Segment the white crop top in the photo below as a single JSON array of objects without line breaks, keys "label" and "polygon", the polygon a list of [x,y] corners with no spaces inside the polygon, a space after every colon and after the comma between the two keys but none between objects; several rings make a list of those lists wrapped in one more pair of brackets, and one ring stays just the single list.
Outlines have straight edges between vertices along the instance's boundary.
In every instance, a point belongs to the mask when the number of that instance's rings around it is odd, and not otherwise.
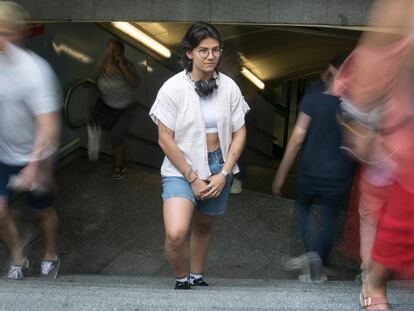
[{"label": "white crop top", "polygon": [[216,133],[218,132],[217,123],[217,117],[215,107],[211,95],[204,97],[200,97],[200,104],[205,123],[206,134],[207,133]]}]

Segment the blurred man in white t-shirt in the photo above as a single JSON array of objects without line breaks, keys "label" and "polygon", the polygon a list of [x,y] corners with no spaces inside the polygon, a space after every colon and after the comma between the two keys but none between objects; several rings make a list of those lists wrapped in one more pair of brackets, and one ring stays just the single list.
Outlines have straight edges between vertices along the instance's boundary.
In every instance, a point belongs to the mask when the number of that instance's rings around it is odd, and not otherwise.
[{"label": "blurred man in white t-shirt", "polygon": [[16,43],[23,35],[28,14],[17,3],[6,1],[0,1],[0,237],[11,254],[12,260],[7,277],[14,279],[22,279],[29,263],[22,250],[22,244],[15,224],[10,214],[9,202],[14,192],[25,192],[28,207],[34,211],[39,221],[40,229],[44,243],[44,252],[41,264],[41,276],[56,278],[60,263],[55,250],[55,245],[57,233],[58,217],[53,206],[53,162],[59,143],[60,123],[59,112],[61,100],[60,90],[54,73],[47,62],[38,56],[17,46]]}]

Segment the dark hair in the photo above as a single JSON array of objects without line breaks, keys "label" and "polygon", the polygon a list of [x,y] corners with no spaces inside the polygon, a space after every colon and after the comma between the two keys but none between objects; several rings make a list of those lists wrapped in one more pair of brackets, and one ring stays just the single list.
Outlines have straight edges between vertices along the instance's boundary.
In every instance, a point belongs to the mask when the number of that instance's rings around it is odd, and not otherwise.
[{"label": "dark hair", "polygon": [[118,47],[120,49],[121,53],[124,53],[125,47],[123,42],[119,40],[115,39],[109,39],[108,42],[108,46],[111,43]]},{"label": "dark hair", "polygon": [[329,64],[334,66],[337,69],[339,69],[348,56],[348,54],[346,53],[342,53],[333,57],[329,62]]},{"label": "dark hair", "polygon": [[190,27],[182,40],[183,52],[182,63],[187,71],[191,72],[192,68],[192,60],[187,57],[186,52],[190,51],[199,45],[201,41],[207,38],[212,38],[218,41],[221,48],[223,47],[222,39],[220,34],[216,27],[210,24],[203,22],[197,22]]}]

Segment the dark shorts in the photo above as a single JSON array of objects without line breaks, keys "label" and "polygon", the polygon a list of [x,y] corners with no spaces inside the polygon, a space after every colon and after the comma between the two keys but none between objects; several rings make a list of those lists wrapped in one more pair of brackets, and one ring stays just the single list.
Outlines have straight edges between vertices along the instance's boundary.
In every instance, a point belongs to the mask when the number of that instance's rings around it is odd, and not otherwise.
[{"label": "dark shorts", "polygon": [[[19,172],[26,166],[11,166],[4,164],[0,162],[0,197],[4,197],[8,203],[13,196],[13,192],[8,186],[9,180],[11,176],[19,174]],[[40,193],[34,192],[25,192],[27,206],[35,210],[42,210],[47,209],[52,207],[54,202],[54,192],[44,192]]]},{"label": "dark shorts", "polygon": [[93,119],[97,123],[102,127],[111,131],[111,139],[113,147],[125,145],[126,141],[126,137],[130,126],[133,120],[137,106],[135,103],[121,109],[117,109],[110,107],[103,102],[102,99],[98,98],[94,111]]},{"label": "dark shorts", "polygon": [[[163,190],[162,197],[164,201],[173,198],[184,198],[193,202],[197,210],[204,214],[214,216],[223,215],[227,206],[228,199],[232,180],[231,173],[227,177],[226,183],[222,191],[218,197],[205,200],[197,200],[195,197],[191,186],[184,177],[174,176],[162,176],[162,182]],[[216,149],[218,150],[208,153],[208,158],[210,170],[213,175],[221,173],[224,163],[222,156],[221,149]]]}]

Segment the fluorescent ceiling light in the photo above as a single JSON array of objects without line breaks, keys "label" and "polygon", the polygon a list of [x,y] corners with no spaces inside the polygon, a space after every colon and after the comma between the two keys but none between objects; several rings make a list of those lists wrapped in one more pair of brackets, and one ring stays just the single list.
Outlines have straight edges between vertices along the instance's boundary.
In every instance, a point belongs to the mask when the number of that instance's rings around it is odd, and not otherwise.
[{"label": "fluorescent ceiling light", "polygon": [[265,84],[251,72],[245,67],[242,67],[241,72],[244,76],[248,79],[260,89],[262,90],[265,88]]},{"label": "fluorescent ceiling light", "polygon": [[111,22],[112,25],[132,38],[143,44],[149,48],[153,50],[159,54],[167,58],[171,57],[171,51],[152,38],[147,35],[129,23],[127,22]]}]

